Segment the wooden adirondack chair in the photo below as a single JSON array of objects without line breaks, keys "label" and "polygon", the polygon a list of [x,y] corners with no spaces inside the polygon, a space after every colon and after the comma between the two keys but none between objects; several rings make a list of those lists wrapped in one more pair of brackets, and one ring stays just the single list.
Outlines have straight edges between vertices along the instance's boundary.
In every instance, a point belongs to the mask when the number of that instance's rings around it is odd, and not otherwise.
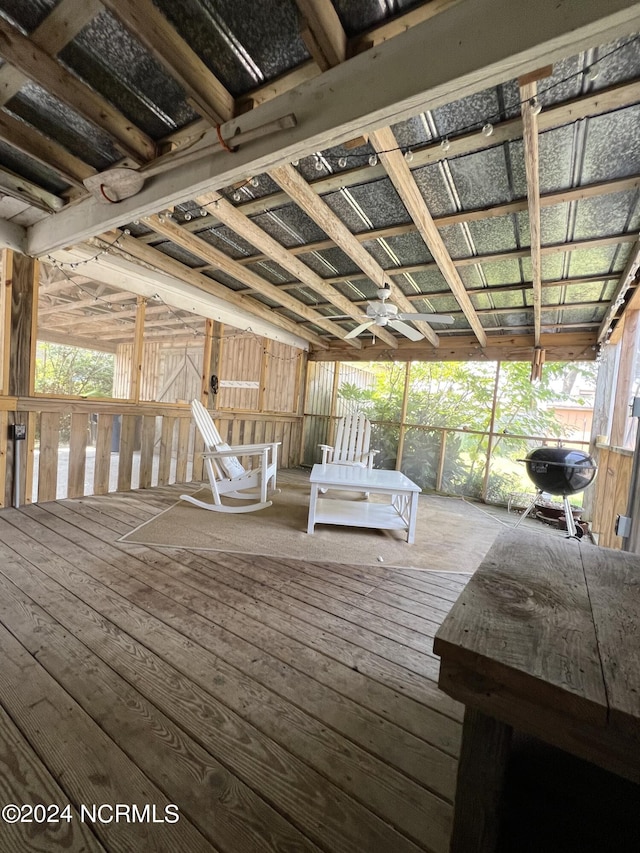
[{"label": "wooden adirondack chair", "polygon": [[334,445],[332,446],[323,444],[319,446],[322,451],[322,464],[331,463],[335,464],[354,465],[369,469],[373,468],[373,457],[379,450],[370,450],[369,446],[370,442],[371,424],[364,414],[355,412],[341,417],[337,423]]},{"label": "wooden adirondack chair", "polygon": [[[274,442],[231,447],[223,441],[207,409],[197,400],[192,400],[191,405],[192,415],[205,444],[204,459],[213,498],[213,504],[202,501],[189,495],[180,495],[181,499],[208,510],[231,513],[245,513],[263,509],[270,506],[272,502],[268,498],[279,491],[275,488],[277,469],[277,449],[281,442]],[[256,457],[255,468],[245,469],[238,459],[238,455]],[[222,503],[221,496],[242,501],[254,501],[248,504],[231,505]]]}]

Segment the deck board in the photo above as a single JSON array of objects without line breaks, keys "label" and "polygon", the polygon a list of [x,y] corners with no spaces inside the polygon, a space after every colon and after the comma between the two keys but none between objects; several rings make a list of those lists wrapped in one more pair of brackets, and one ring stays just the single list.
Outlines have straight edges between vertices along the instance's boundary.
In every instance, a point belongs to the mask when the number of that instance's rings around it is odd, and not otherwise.
[{"label": "deck board", "polygon": [[[42,849],[144,850],[315,851],[354,853],[364,850],[444,853],[448,848],[462,708],[437,689],[438,664],[432,653],[432,637],[467,577],[387,568],[306,563],[262,557],[146,547],[117,541],[120,535],[175,502],[178,486],[147,491],[68,500],[0,511],[0,644],[13,663],[1,677],[0,702],[11,723],[3,734],[30,773],[24,796],[40,802],[85,801],[174,803],[181,809],[179,824],[112,826],[75,823],[67,838]],[[83,757],[96,744],[103,771]],[[0,851],[17,849],[7,838],[0,836]],[[43,715],[51,719],[50,733],[43,732]],[[63,765],[63,746],[72,768]],[[67,753],[72,729],[76,741]]]}]

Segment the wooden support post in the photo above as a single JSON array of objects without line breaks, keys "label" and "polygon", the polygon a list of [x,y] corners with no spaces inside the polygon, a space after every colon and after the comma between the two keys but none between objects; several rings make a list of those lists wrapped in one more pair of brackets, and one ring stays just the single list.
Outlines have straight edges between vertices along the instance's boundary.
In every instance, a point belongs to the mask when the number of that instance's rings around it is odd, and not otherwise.
[{"label": "wooden support post", "polygon": [[267,383],[269,379],[269,359],[271,347],[271,343],[270,339],[263,339],[263,346],[260,367],[259,385],[257,407],[258,412],[263,412]]},{"label": "wooden support post", "polygon": [[0,357],[1,361],[0,390],[3,394],[8,394],[10,367],[11,323],[11,289],[13,253],[9,249],[2,251],[2,277],[0,297],[0,320],[2,332]]},{"label": "wooden support post", "polygon": [[335,422],[336,418],[337,400],[340,378],[341,366],[341,362],[334,362],[334,373],[332,387],[329,417],[329,434],[327,442],[330,446],[334,441],[336,423]]},{"label": "wooden support post", "polygon": [[401,409],[399,437],[395,470],[401,470],[402,458],[403,454],[406,429],[406,418],[408,406],[408,397],[410,384],[411,362],[407,362],[405,366],[405,378],[403,392],[403,397]]},{"label": "wooden support post", "polygon": [[[6,387],[9,396],[26,397],[30,395],[33,384],[35,359],[39,262],[29,257],[7,251],[5,262],[5,298],[11,302],[7,305],[9,333],[9,343],[4,345],[3,353],[7,362],[8,376]],[[12,440],[6,442],[6,463],[4,483],[4,506],[12,505],[14,492],[14,448]],[[26,489],[28,440],[22,443],[20,459],[20,470],[17,474],[20,480],[19,494],[24,497],[27,493]],[[20,421],[20,414],[9,413],[8,426]]]},{"label": "wooden support post", "polygon": [[459,759],[453,830],[450,849],[451,853],[495,853],[499,836],[501,807],[503,788],[511,742],[512,731],[511,727],[468,706],[465,712],[462,745]]},{"label": "wooden support post", "polygon": [[135,334],[132,361],[132,371],[130,395],[131,399],[136,403],[140,402],[141,379],[143,366],[142,362],[143,358],[144,332],[146,306],[147,302],[146,297],[138,296],[136,302],[137,307],[136,314]]},{"label": "wooden support post", "polygon": [[487,499],[488,483],[490,472],[491,457],[493,447],[495,419],[499,385],[500,369],[501,364],[498,360],[496,370],[493,393],[492,406],[489,427],[488,445],[481,497],[484,503]]},{"label": "wooden support post", "polygon": [[439,459],[435,487],[436,492],[442,491],[442,482],[443,478],[446,454],[446,446],[448,431],[444,429],[441,434],[441,442]]},{"label": "wooden support post", "polygon": [[211,381],[213,376],[218,376],[222,344],[223,324],[207,318],[205,325],[205,335],[203,355],[203,364],[200,401],[208,408],[215,408],[215,396],[212,392]]},{"label": "wooden support post", "polygon": [[638,337],[640,310],[626,312],[624,328],[620,345],[620,357],[610,438],[609,445],[617,447],[624,447],[626,435],[631,426],[629,406],[631,402],[637,344]]}]

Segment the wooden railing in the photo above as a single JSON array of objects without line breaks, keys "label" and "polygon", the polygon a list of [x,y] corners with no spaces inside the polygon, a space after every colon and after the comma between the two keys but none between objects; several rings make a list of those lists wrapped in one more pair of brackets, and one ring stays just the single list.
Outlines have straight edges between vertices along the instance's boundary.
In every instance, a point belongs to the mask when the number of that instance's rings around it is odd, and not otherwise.
[{"label": "wooden railing", "polygon": [[[487,448],[482,466],[484,473],[481,495],[469,495],[486,500],[491,459],[499,442],[506,439],[530,442],[540,445],[559,445],[588,450],[589,441],[566,439],[547,436],[485,431],[410,423],[372,421],[373,426],[398,430],[397,450],[395,460],[395,469],[402,470],[404,450],[408,433],[413,430],[437,436],[438,456],[433,486],[428,486],[438,492],[443,492],[448,437],[454,435],[475,436],[480,441],[487,439]],[[324,442],[331,443],[337,416],[310,414],[305,414],[305,441],[303,455],[303,463],[309,465],[320,460],[320,454],[317,445]],[[531,491],[535,493],[535,487],[531,483]]]},{"label": "wooden railing", "polygon": [[[193,426],[189,407],[184,405],[129,404],[125,402],[100,402],[88,400],[64,400],[35,398],[0,398],[0,482],[13,480],[14,444],[8,436],[8,425],[15,422],[27,424],[27,438],[21,445],[19,480],[20,503],[37,502],[177,483],[202,480],[202,443]],[[233,444],[280,440],[279,467],[298,465],[303,417],[291,414],[220,411],[213,413],[223,439]],[[12,490],[0,489],[1,506],[11,505]]]}]

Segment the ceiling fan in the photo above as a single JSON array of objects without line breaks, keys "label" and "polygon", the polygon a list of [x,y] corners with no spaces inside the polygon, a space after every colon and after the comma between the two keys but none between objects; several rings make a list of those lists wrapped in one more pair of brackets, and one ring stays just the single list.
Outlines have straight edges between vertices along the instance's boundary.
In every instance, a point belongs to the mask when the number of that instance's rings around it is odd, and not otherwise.
[{"label": "ceiling fan", "polygon": [[368,303],[366,313],[370,319],[356,327],[346,335],[346,339],[354,338],[362,332],[372,326],[379,326],[383,327],[389,325],[413,341],[419,341],[424,337],[419,331],[402,321],[408,320],[415,321],[425,321],[431,323],[449,324],[454,322],[454,318],[450,315],[419,313],[403,313],[399,311],[397,306],[387,301],[391,294],[391,289],[386,285],[377,291],[378,301]]}]

